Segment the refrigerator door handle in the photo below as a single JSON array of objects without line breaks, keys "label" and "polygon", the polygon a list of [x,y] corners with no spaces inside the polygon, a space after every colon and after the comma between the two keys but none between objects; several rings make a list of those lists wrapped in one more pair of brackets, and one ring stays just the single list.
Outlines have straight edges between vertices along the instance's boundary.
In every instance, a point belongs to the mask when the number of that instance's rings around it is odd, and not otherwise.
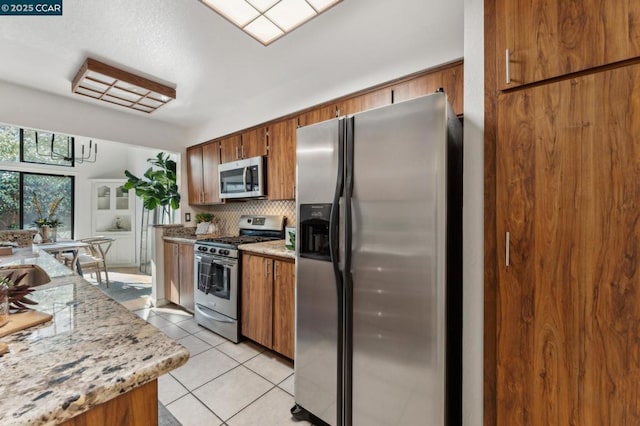
[{"label": "refrigerator door handle", "polygon": [[336,284],[337,299],[338,303],[337,310],[338,315],[337,346],[336,360],[337,364],[337,387],[336,391],[337,395],[337,413],[336,426],[343,426],[343,383],[342,379],[343,375],[343,320],[342,322],[344,308],[343,295],[343,275],[340,269],[339,248],[339,242],[340,202],[344,189],[345,136],[345,120],[342,119],[338,121],[338,161],[336,185],[332,202],[329,225],[329,248]]},{"label": "refrigerator door handle", "polygon": [[343,420],[345,425],[352,425],[352,388],[353,330],[353,295],[352,262],[353,224],[352,199],[354,187],[354,151],[355,117],[348,117],[346,123],[345,168],[344,215],[344,250],[345,254],[343,276],[343,357],[343,391],[344,395]]}]

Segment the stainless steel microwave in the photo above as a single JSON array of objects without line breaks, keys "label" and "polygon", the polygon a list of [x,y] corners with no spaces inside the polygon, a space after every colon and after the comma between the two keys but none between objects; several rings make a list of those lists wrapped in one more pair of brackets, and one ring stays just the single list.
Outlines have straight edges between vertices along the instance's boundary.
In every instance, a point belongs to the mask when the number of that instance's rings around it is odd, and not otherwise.
[{"label": "stainless steel microwave", "polygon": [[261,197],[266,195],[265,186],[266,181],[264,174],[265,170],[264,165],[264,157],[260,156],[226,163],[218,164],[219,180],[219,190],[220,198],[238,198]]}]

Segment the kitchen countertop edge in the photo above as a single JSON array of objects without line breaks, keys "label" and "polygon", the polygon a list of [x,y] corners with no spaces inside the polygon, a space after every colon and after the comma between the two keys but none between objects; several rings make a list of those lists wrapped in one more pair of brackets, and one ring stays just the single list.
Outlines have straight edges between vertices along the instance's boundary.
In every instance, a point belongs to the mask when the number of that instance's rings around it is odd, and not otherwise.
[{"label": "kitchen countertop edge", "polygon": [[295,260],[295,251],[289,250],[285,247],[285,240],[276,240],[274,241],[270,241],[259,243],[243,244],[238,246],[238,249],[248,253],[262,254],[286,259]]},{"label": "kitchen countertop edge", "polygon": [[[45,425],[62,423],[136,388],[152,381],[186,363],[189,358],[189,350],[168,337],[160,330],[145,321],[103,293],[81,277],[75,275],[54,278],[47,284],[38,287],[32,298],[40,302],[36,309],[54,314],[53,321],[2,337],[1,341],[9,344],[10,353],[2,357],[3,371],[0,375],[5,391],[0,401],[0,423],[4,425],[15,424]],[[96,316],[95,324],[72,324],[67,321],[78,322]],[[6,392],[10,389],[20,390],[16,393]]]}]

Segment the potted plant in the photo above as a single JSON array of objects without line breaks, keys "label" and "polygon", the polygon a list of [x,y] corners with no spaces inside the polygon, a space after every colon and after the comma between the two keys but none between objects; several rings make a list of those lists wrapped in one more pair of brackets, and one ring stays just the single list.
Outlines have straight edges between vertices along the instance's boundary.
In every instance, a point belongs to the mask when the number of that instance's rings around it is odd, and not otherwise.
[{"label": "potted plant", "polygon": [[38,227],[40,235],[42,236],[44,242],[55,242],[57,239],[57,228],[62,225],[61,221],[57,219],[56,212],[64,197],[59,197],[53,200],[49,206],[46,217],[44,214],[37,195],[35,191],[33,193],[33,207],[39,217],[33,223]]},{"label": "potted plant", "polygon": [[126,169],[125,174],[128,180],[123,187],[128,190],[134,189],[137,196],[142,199],[144,208],[148,210],[153,210],[158,207],[162,207],[162,217],[167,219],[170,224],[172,221],[171,211],[179,208],[180,196],[178,189],[177,182],[176,165],[175,161],[171,160],[169,155],[160,151],[155,158],[151,158],[146,161],[152,165],[144,174],[142,178],[138,178]]}]

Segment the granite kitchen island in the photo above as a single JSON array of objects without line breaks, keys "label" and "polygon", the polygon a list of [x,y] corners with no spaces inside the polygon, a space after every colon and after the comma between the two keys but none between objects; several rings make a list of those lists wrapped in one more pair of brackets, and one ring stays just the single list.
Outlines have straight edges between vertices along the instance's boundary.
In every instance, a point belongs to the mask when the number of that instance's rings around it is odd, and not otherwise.
[{"label": "granite kitchen island", "polygon": [[[8,343],[10,352],[0,358],[0,425],[21,424],[46,425],[53,424],[83,424],[97,421],[101,424],[155,424],[157,420],[157,377],[185,364],[189,356],[187,349],[175,342],[153,326],[144,321],[77,275],[61,275],[57,268],[50,283],[38,287],[30,298],[38,302],[36,309],[53,315],[53,321],[1,338],[0,342]],[[16,256],[17,262],[47,264],[49,255],[40,253],[40,259]],[[0,267],[12,263],[3,257]]]}]

